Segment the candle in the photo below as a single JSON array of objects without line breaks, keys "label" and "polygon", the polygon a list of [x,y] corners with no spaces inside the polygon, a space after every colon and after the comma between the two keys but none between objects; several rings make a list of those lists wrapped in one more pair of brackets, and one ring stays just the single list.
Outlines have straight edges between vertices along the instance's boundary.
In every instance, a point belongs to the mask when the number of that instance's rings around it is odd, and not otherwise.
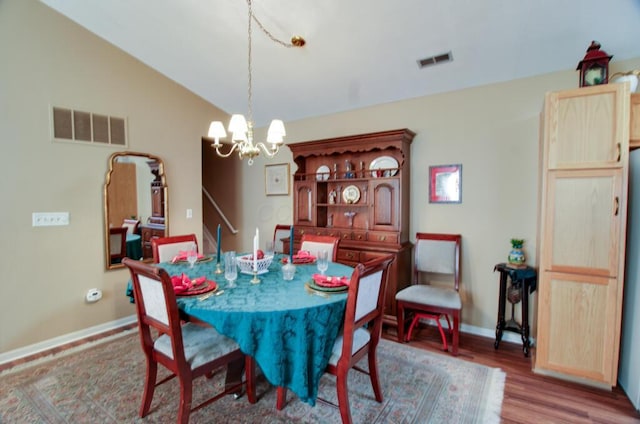
[{"label": "candle", "polygon": [[221,245],[221,228],[220,224],[218,224],[217,229],[217,263],[220,263]]},{"label": "candle", "polygon": [[253,239],[253,271],[257,273],[257,256],[258,244],[258,240],[259,234],[258,236],[258,231],[256,228],[256,234]]},{"label": "candle", "polygon": [[293,261],[293,252],[294,246],[293,248],[294,240],[294,228],[293,224],[290,228],[290,252],[289,251],[290,260],[291,264]]}]

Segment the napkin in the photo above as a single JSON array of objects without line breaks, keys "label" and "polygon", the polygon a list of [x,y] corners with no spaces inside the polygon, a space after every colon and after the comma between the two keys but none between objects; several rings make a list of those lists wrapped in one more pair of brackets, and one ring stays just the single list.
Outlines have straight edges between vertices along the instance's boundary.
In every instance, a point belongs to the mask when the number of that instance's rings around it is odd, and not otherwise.
[{"label": "napkin", "polygon": [[175,293],[178,294],[182,293],[192,288],[200,285],[207,280],[205,276],[199,277],[195,279],[190,279],[187,275],[183,273],[182,275],[178,276],[172,276],[171,280],[173,287]]},{"label": "napkin", "polygon": [[313,274],[312,277],[315,283],[320,286],[325,287],[335,287],[348,286],[350,281],[348,277],[344,276],[340,277],[336,276],[329,276],[318,274]]},{"label": "napkin", "polygon": [[[309,251],[300,250],[298,253],[293,255],[293,263],[296,264],[301,264],[314,262],[316,259],[316,257],[312,255]],[[286,255],[282,260],[283,263],[287,263],[289,259]]]},{"label": "napkin", "polygon": [[[175,263],[179,261],[187,261],[188,251],[180,251],[177,255],[172,258],[171,263]],[[198,260],[204,258],[204,255],[200,254],[198,254]]]}]

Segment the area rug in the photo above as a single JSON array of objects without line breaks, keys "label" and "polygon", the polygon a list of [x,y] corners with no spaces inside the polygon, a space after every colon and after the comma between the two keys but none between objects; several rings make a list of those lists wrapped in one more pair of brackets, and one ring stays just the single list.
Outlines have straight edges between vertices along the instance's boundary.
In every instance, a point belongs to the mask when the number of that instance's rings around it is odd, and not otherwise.
[{"label": "area rug", "polygon": [[[150,414],[143,420],[137,415],[141,399],[145,365],[136,330],[105,342],[100,343],[20,369],[12,369],[0,374],[0,423],[175,423],[179,397],[179,387],[175,379],[156,389]],[[454,358],[445,354],[432,353],[382,339],[377,352],[384,402],[376,403],[368,376],[353,370],[349,374],[349,396],[354,423],[483,423],[499,423],[504,386],[505,373],[500,370]],[[260,375],[257,381],[258,402],[251,406],[244,396],[237,400],[229,396],[191,414],[190,423],[341,423],[337,408],[319,403],[314,407],[300,401],[289,391],[285,409],[275,410],[276,390]],[[212,379],[198,378],[194,384],[194,405],[220,389],[224,379],[224,371],[220,371]],[[336,403],[335,378],[326,374],[321,380],[320,397]],[[360,365],[366,368],[366,357]],[[168,374],[162,369],[161,376]]]}]

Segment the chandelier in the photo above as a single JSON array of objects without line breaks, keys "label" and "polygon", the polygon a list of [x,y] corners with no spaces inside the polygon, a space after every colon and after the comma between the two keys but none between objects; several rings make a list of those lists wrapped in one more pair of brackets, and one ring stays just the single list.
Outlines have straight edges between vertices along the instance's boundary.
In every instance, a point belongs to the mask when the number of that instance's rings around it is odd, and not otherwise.
[{"label": "chandelier", "polygon": [[301,36],[293,36],[290,43],[276,39],[252,13],[252,0],[247,0],[248,10],[248,88],[247,92],[248,104],[248,120],[241,114],[232,114],[227,130],[232,134],[230,148],[225,154],[222,150],[224,145],[219,140],[226,138],[227,134],[222,121],[215,121],[211,122],[208,133],[208,138],[215,140],[212,145],[218,155],[225,158],[237,151],[240,159],[248,158],[248,164],[253,165],[254,157],[259,155],[261,151],[269,158],[274,157],[278,152],[283,143],[286,133],[283,121],[275,118],[270,124],[267,134],[266,142],[254,142],[252,108],[252,20],[256,22],[262,31],[273,41],[286,47],[302,47],[306,42]]}]

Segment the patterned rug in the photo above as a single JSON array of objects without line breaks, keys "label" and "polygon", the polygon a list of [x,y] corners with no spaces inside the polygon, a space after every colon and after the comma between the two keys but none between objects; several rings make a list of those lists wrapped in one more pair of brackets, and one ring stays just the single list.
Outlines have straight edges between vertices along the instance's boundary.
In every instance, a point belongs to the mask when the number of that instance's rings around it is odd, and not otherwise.
[{"label": "patterned rug", "polygon": [[[143,420],[138,417],[145,366],[136,330],[79,350],[56,356],[20,369],[12,369],[0,374],[0,423],[164,423],[175,422],[179,397],[177,380],[172,380],[156,390],[150,414]],[[353,370],[349,373],[349,395],[354,423],[483,423],[499,423],[505,376],[502,371],[440,354],[431,353],[382,339],[377,350],[384,400],[381,404],[375,401],[368,376]],[[229,396],[191,414],[190,423],[341,423],[338,409],[320,403],[313,407],[301,402],[289,391],[286,406],[282,411],[275,410],[276,392],[260,375],[257,382],[258,403],[249,405],[245,397],[235,400]],[[221,387],[225,375],[222,370],[211,379],[199,378],[194,384],[194,405]],[[321,381],[320,397],[336,403],[334,378],[326,374]],[[366,369],[366,357],[361,364]],[[160,367],[162,377],[167,372]]]}]

